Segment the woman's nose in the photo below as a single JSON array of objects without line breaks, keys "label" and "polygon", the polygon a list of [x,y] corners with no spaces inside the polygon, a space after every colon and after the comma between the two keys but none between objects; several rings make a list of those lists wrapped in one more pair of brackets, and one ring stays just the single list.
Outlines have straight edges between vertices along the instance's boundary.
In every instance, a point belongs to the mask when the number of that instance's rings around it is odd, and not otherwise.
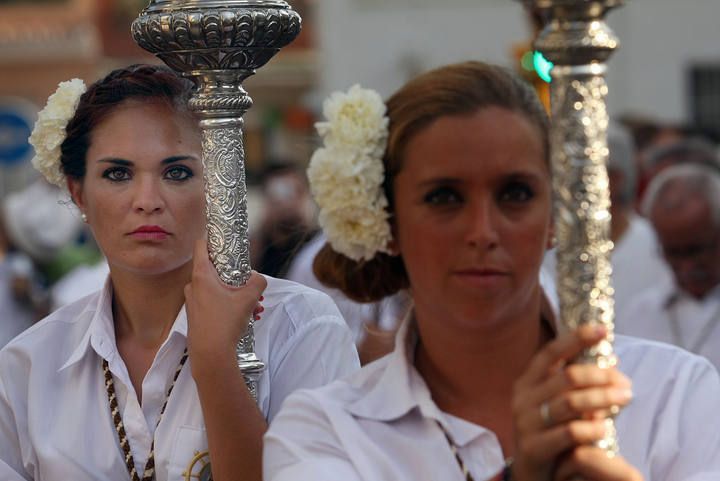
[{"label": "woman's nose", "polygon": [[133,209],[139,212],[150,213],[164,210],[165,204],[158,182],[153,179],[146,177],[136,177],[133,192]]},{"label": "woman's nose", "polygon": [[470,205],[466,240],[469,245],[480,248],[487,249],[493,248],[498,244],[499,240],[497,225],[497,217],[491,201],[483,199],[471,203]]}]

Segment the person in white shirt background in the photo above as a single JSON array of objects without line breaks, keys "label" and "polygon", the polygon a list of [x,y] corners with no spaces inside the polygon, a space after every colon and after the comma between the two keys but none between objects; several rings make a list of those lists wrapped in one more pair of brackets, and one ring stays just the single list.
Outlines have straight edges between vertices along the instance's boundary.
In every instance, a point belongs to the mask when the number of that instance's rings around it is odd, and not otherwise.
[{"label": "person in white shirt background", "polygon": [[[611,229],[610,236],[614,246],[611,256],[612,270],[612,280],[614,291],[614,306],[616,317],[620,318],[627,307],[641,291],[662,285],[671,279],[671,271],[660,254],[659,245],[654,231],[649,221],[635,212],[637,173],[634,142],[628,130],[620,124],[611,121],[608,133],[608,172],[610,184],[611,206]],[[554,249],[546,254],[542,267],[555,278],[556,268],[556,253]]]},{"label": "person in white shirt background", "polygon": [[646,149],[639,157],[641,179],[640,184],[644,187],[636,205],[637,210],[642,212],[642,203],[649,184],[657,175],[665,169],[672,166],[686,163],[701,164],[712,166],[720,166],[717,148],[710,140],[702,136],[690,136],[677,134],[667,137],[662,141]]},{"label": "person in white shirt background", "polygon": [[[433,70],[407,83],[384,104],[378,95],[355,86],[346,94],[334,93],[323,108],[329,121],[318,125],[325,145],[314,154],[308,173],[331,249],[323,249],[315,263],[318,277],[358,298],[379,298],[408,287],[415,305],[397,335],[395,351],[357,373],[319,389],[298,391],[289,397],[265,436],[264,473],[266,481],[466,479],[561,480],[573,479],[678,481],[719,479],[720,473],[720,421],[716,415],[720,389],[717,371],[706,360],[668,345],[617,336],[616,349],[622,370],[565,363],[582,349],[599,341],[607,333],[588,325],[572,333],[561,333],[538,280],[543,255],[551,239],[551,185],[546,114],[530,87],[502,68],[470,61]],[[617,406],[626,406],[616,419],[621,454],[611,459],[593,443],[604,435],[604,417]],[[354,230],[359,221],[378,235],[359,239]],[[365,194],[347,197],[351,185]]]},{"label": "person in white shirt background", "polygon": [[[14,339],[0,353],[0,479],[64,480],[181,479],[236,479],[239,471],[245,479],[261,479],[262,435],[287,395],[298,387],[318,387],[360,366],[351,336],[335,306],[326,295],[293,283],[252,274],[244,288],[224,286],[209,260],[206,246],[200,134],[197,122],[186,109],[192,83],[163,66],[136,65],[114,71],[88,88],[78,79],[62,83],[41,114],[31,138],[37,153],[34,163],[49,180],[67,188],[107,260],[111,272],[102,290],[60,309]],[[256,404],[237,365],[235,349],[251,315],[261,315],[255,331],[256,351],[268,368],[259,380]]]},{"label": "person in white shirt background", "polygon": [[51,295],[49,286],[57,275],[62,275],[63,270],[59,268],[60,259],[81,234],[83,225],[78,212],[72,205],[66,205],[67,198],[58,187],[50,184],[44,179],[37,179],[26,187],[7,196],[0,206],[0,237],[4,239],[0,246],[0,315],[0,347],[51,311]]},{"label": "person in white shirt background", "polygon": [[38,320],[38,310],[34,301],[37,297],[36,292],[42,292],[42,288],[36,268],[31,258],[24,252],[17,249],[17,245],[11,239],[5,225],[5,220],[8,214],[8,204],[7,199],[11,199],[16,194],[10,194],[5,200],[0,216],[0,347],[4,345],[18,334],[32,325]]},{"label": "person in white shirt background", "polygon": [[329,287],[321,283],[313,272],[313,265],[316,255],[328,243],[324,233],[320,231],[298,251],[291,263],[287,275],[288,279],[319,290],[329,295],[334,301],[353,334],[360,358],[362,364],[370,362],[392,351],[394,335],[410,304],[409,296],[404,290],[385,298],[372,302],[361,302],[351,299],[339,289]]},{"label": "person in white shirt background", "polygon": [[657,175],[649,185],[643,203],[643,210],[651,221],[660,241],[662,254],[672,269],[674,276],[663,284],[640,293],[616,321],[618,332],[671,343],[706,357],[720,369],[720,276],[720,168],[704,164],[688,163],[667,168]]}]

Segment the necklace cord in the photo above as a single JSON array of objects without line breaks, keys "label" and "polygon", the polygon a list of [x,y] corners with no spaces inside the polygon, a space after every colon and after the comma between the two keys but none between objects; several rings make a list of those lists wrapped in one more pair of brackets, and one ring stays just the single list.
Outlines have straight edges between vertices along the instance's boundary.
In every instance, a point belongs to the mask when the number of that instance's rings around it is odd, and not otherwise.
[{"label": "necklace cord", "polygon": [[[139,476],[137,472],[122,418],[119,408],[112,374],[110,371],[108,361],[103,358],[102,363],[103,371],[105,379],[105,386],[109,402],[110,412],[118,437],[119,443],[131,481],[153,481],[155,478],[154,445],[155,440],[153,435],[150,451],[144,470],[142,480]],[[162,406],[156,426],[156,430],[159,425],[167,406],[171,394],[181,371],[188,357],[187,349],[185,349],[168,390],[165,400]]]}]

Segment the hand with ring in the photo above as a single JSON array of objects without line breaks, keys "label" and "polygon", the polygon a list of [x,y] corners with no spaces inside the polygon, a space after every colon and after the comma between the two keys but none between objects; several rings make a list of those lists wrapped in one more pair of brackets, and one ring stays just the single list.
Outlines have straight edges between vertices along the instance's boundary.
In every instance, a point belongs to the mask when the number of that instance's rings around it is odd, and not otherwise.
[{"label": "hand with ring", "polygon": [[633,481],[641,480],[642,476],[619,456],[611,458],[593,444],[605,437],[605,419],[629,403],[632,397],[630,380],[615,368],[602,368],[589,364],[567,364],[570,360],[605,337],[606,332],[603,326],[585,325],[574,332],[563,335],[545,345],[533,358],[525,372],[514,385],[513,410],[515,426],[515,448],[512,480],[517,481],[563,480],[579,476],[596,481],[614,480]]}]

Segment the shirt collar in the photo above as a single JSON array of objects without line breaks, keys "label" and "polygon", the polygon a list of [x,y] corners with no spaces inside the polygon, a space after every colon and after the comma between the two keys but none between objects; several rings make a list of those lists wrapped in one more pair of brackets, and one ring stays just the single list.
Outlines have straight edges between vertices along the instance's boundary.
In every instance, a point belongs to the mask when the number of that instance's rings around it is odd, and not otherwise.
[{"label": "shirt collar", "polygon": [[401,325],[395,339],[395,349],[385,360],[384,370],[365,395],[345,407],[353,416],[384,422],[396,420],[415,410],[424,418],[439,422],[447,432],[451,433],[453,441],[458,447],[462,447],[482,435],[492,435],[487,429],[442,412],[434,402],[426,383],[414,367],[414,353],[418,340],[416,325],[411,311]]},{"label": "shirt collar", "polygon": [[[417,329],[412,310],[411,308],[395,336],[395,348],[385,359],[376,362],[384,362],[383,371],[370,387],[362,384],[373,382],[364,378],[356,388],[367,390],[366,394],[345,407],[354,416],[385,422],[399,419],[415,409],[424,417],[440,422],[447,431],[452,433],[454,443],[461,447],[488,431],[482,427],[444,413],[437,407],[425,382],[414,366],[414,354],[418,340]],[[541,314],[555,332],[562,327],[557,325],[554,307],[543,291]]]},{"label": "shirt collar", "polygon": [[[111,279],[108,275],[102,290],[95,303],[90,303],[84,312],[92,313],[92,318],[88,328],[78,344],[66,361],[58,370],[59,372],[80,361],[88,352],[91,348],[99,355],[112,364],[114,356],[118,355],[114,327],[112,311],[112,304],[113,292]],[[185,305],[183,305],[176,319],[165,343],[175,335],[187,338],[187,319]]]},{"label": "shirt collar", "polygon": [[[57,370],[59,372],[76,363],[83,358],[93,342],[96,338],[95,344],[100,348],[101,352],[105,351],[106,355],[109,354],[110,342],[110,338],[114,346],[114,329],[112,329],[111,311],[112,289],[109,275],[103,287],[94,303],[90,303],[84,312],[92,313],[92,318],[88,327],[80,341],[64,364]],[[103,339],[100,344],[101,335]],[[110,328],[106,325],[110,323]]]},{"label": "shirt collar", "polygon": [[414,382],[412,374],[414,369],[408,356],[410,349],[414,349],[417,340],[414,331],[410,329],[413,324],[412,318],[409,314],[399,328],[395,338],[395,348],[384,361],[377,362],[385,362],[383,372],[366,394],[354,402],[348,405],[347,409],[356,416],[383,421],[389,421],[403,416],[418,405],[420,397],[429,397],[429,392],[423,383],[424,389],[418,389],[418,383]]}]

